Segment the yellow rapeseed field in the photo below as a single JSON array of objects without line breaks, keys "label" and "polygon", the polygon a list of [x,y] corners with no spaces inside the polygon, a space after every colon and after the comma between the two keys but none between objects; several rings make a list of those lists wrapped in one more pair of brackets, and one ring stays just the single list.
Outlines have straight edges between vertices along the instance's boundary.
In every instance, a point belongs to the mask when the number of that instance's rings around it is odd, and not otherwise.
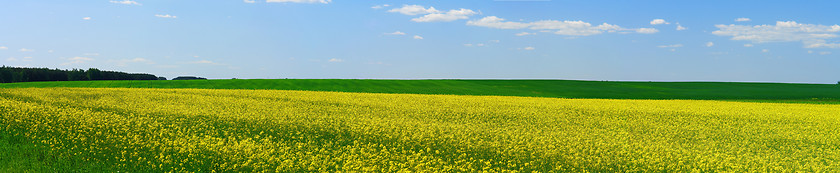
[{"label": "yellow rapeseed field", "polygon": [[631,171],[664,172],[840,172],[840,105],[682,100],[627,100],[538,98],[521,97],[354,93],[262,90],[144,89],[29,88],[0,90],[0,137],[4,140],[42,147],[47,158],[61,162],[70,171],[88,170],[93,167],[124,172],[257,172],[342,171],[524,172],[627,172]]}]

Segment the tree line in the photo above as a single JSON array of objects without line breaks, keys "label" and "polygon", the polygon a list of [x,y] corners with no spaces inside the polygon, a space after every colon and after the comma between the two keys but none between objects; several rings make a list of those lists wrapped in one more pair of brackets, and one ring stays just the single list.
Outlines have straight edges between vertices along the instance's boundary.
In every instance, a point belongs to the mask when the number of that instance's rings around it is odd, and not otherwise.
[{"label": "tree line", "polygon": [[43,81],[76,81],[99,80],[166,80],[165,78],[156,76],[151,74],[135,73],[129,73],[113,71],[105,71],[94,68],[91,68],[87,70],[80,69],[66,70],[42,68],[9,67],[3,66],[0,69],[0,83],[26,82]]}]

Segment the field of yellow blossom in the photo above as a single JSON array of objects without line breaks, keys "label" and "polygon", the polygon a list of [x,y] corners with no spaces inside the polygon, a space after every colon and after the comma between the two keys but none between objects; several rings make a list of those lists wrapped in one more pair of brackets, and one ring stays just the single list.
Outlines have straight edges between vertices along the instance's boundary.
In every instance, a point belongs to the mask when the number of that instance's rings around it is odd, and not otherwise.
[{"label": "field of yellow blossom", "polygon": [[150,172],[174,171],[201,172],[401,171],[470,172],[485,170],[489,171],[552,172],[556,171],[591,172],[641,171],[646,172],[711,172],[716,171],[739,172],[840,172],[840,104],[763,103],[697,100],[636,100],[537,98],[531,97],[392,94],[268,90],[64,88],[16,88],[0,90],[0,157],[0,168],[11,170],[69,171]]}]

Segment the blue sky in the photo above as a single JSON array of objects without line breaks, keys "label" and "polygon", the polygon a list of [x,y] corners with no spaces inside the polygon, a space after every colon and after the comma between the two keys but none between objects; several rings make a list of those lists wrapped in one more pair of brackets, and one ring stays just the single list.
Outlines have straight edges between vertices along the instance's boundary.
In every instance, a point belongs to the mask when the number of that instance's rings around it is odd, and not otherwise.
[{"label": "blue sky", "polygon": [[527,1],[516,0],[410,1],[284,0],[177,1],[147,0],[105,0],[87,1],[28,0],[0,2],[0,64],[8,66],[42,67],[66,69],[92,67],[107,70],[150,73],[171,78],[181,75],[194,75],[213,78],[479,78],[516,79],[524,78],[557,79],[668,81],[742,81],[836,83],[840,78],[840,13],[836,13],[837,1],[644,1],[579,1],[561,0]]}]

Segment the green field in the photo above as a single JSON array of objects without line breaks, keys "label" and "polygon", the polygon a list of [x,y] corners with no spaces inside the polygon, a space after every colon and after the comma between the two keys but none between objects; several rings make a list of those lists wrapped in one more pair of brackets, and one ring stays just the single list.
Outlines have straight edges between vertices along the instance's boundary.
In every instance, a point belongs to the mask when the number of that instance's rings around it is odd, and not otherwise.
[{"label": "green field", "polygon": [[824,84],[759,83],[711,82],[620,82],[560,80],[363,80],[341,79],[250,79],[248,80],[203,80],[181,81],[79,81],[11,83],[0,84],[0,88],[34,88],[57,87],[112,88],[189,88],[212,89],[255,89],[350,92],[379,93],[443,94],[450,95],[483,95],[576,98],[642,99],[686,99],[709,100],[744,100],[796,102],[813,102],[836,103],[840,98],[840,85]]}]

